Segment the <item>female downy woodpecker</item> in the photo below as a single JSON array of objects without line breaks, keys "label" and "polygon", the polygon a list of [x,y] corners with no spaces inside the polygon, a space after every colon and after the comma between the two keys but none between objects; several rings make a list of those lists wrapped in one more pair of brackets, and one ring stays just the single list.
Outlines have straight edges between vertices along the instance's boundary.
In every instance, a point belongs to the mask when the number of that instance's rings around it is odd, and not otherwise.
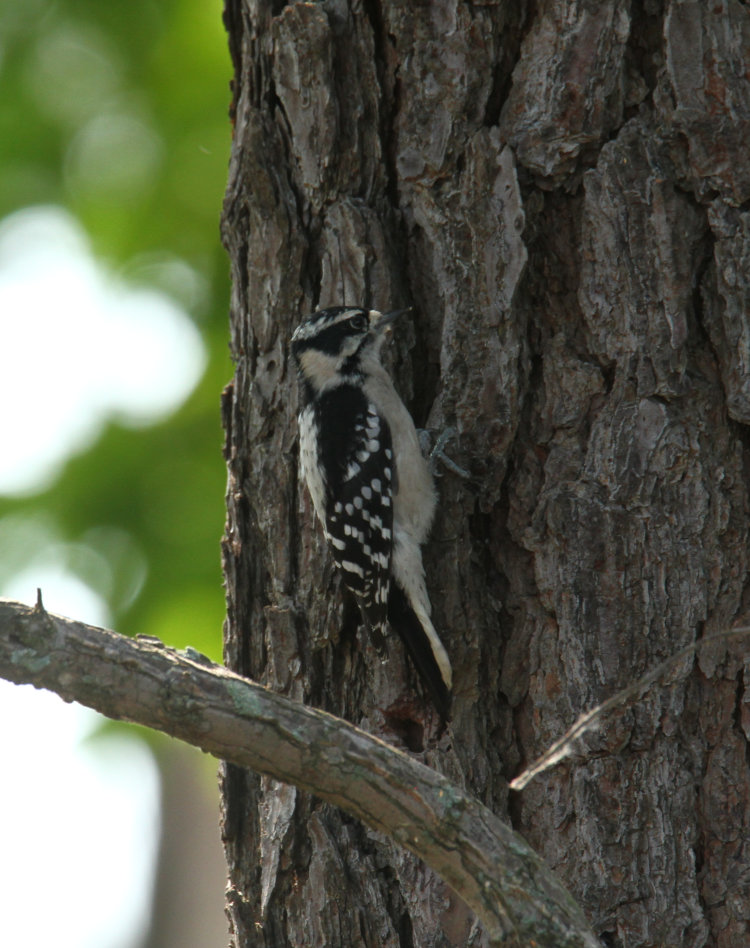
[{"label": "female downy woodpecker", "polygon": [[341,306],[321,310],[308,317],[293,333],[291,349],[299,370],[302,409],[299,416],[301,470],[332,553],[346,585],[356,597],[365,625],[382,654],[386,619],[400,635],[442,718],[449,719],[453,673],[449,658],[432,624],[420,548],[432,522],[436,500],[432,477],[420,449],[414,424],[379,357],[387,328],[401,312],[387,313]]}]

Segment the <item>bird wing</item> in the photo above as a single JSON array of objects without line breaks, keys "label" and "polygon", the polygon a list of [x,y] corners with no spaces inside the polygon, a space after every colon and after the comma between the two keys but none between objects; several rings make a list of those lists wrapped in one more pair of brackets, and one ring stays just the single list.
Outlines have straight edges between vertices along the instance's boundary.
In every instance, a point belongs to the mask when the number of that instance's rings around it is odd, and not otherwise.
[{"label": "bird wing", "polygon": [[[393,531],[393,461],[390,429],[373,405],[353,386],[341,386],[332,392],[326,409],[329,423],[321,434],[321,450],[328,453],[326,469],[332,472],[326,485],[326,535],[333,556],[347,586],[357,598],[366,626],[372,633],[376,646],[385,647],[382,638],[387,616]],[[340,419],[338,424],[330,424],[331,416]]]}]

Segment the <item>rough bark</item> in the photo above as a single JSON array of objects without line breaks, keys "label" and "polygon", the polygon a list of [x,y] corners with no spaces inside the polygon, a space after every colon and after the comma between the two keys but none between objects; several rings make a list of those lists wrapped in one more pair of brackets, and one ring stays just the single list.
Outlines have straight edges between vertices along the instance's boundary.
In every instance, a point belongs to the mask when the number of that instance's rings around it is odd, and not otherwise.
[{"label": "rough bark", "polygon": [[[719,647],[702,652],[671,687],[616,717],[589,741],[593,759],[563,766],[511,797],[506,782],[564,732],[577,716],[689,642],[747,617],[748,437],[750,378],[748,174],[750,9],[738,0],[632,0],[408,4],[327,0],[314,4],[227,0],[226,17],[235,65],[235,134],[223,224],[233,274],[232,347],[238,370],[224,400],[229,478],[225,563],[228,596],[227,663],[285,693],[345,716],[459,781],[534,844],[579,899],[607,945],[745,946],[750,930],[750,808],[748,667]],[[296,385],[287,349],[292,327],[316,307],[343,302],[415,310],[391,349],[395,376],[419,425],[457,430],[448,452],[473,475],[468,483],[446,473],[426,561],[436,621],[455,665],[456,694],[453,726],[441,736],[396,640],[384,668],[357,634],[296,473]],[[225,774],[225,828],[235,945],[443,946],[484,943],[473,919],[419,862],[315,799],[231,768]]]}]

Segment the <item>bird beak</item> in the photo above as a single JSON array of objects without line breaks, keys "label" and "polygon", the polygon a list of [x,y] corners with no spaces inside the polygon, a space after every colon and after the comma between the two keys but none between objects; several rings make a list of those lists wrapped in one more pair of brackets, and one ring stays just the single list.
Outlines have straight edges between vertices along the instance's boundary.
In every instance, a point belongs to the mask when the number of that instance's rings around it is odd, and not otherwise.
[{"label": "bird beak", "polygon": [[378,331],[382,332],[388,329],[398,317],[412,311],[412,307],[406,307],[408,308],[389,312],[385,314],[380,314],[373,327]]}]

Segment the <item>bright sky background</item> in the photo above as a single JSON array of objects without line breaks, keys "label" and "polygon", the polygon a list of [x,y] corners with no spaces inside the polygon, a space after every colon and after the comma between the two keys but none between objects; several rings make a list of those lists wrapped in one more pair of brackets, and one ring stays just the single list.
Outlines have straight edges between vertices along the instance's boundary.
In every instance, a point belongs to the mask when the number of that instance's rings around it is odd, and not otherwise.
[{"label": "bright sky background", "polygon": [[[78,223],[59,207],[29,208],[0,221],[0,420],[4,446],[0,458],[0,493],[29,493],[50,484],[66,459],[92,442],[110,417],[132,425],[147,425],[169,414],[188,397],[204,370],[206,357],[198,332],[180,307],[164,293],[131,287],[96,261]],[[138,943],[148,923],[158,838],[159,784],[157,768],[147,748],[135,738],[89,738],[100,720],[96,714],[46,693],[0,681],[0,728],[3,768],[0,786],[0,945],[36,948],[130,948]],[[39,554],[0,587],[0,595],[31,603],[41,585],[47,609],[97,625],[108,624],[107,606],[92,590],[65,570],[66,549],[40,524],[0,524],[0,544],[16,530],[37,535]],[[48,859],[42,879],[37,873],[38,846],[43,842]],[[184,280],[197,279],[182,263],[166,263]]]},{"label": "bright sky background", "polygon": [[[0,402],[4,448],[0,456],[0,489],[2,493],[28,492],[48,485],[66,458],[90,445],[110,416],[134,425],[152,423],[169,414],[184,401],[202,375],[207,358],[199,334],[184,312],[165,293],[129,286],[94,260],[83,230],[65,210],[53,207],[26,208],[0,222]],[[184,277],[196,279],[189,267],[175,262],[161,264],[163,269],[184,269]]]}]

